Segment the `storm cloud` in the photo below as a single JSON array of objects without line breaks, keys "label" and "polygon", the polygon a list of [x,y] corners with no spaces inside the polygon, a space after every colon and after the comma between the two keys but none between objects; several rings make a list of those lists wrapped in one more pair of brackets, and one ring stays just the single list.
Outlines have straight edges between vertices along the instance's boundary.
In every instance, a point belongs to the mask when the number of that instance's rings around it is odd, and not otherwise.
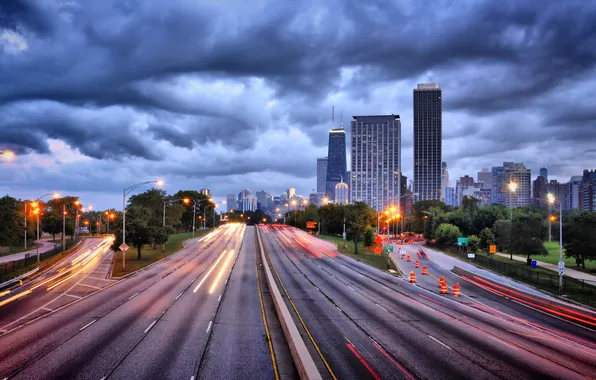
[{"label": "storm cloud", "polygon": [[0,2],[0,148],[14,150],[19,156],[11,164],[3,164],[0,190],[16,195],[59,187],[64,191],[115,193],[130,181],[163,176],[171,189],[209,187],[219,196],[246,188],[277,193],[292,185],[305,195],[315,187],[315,158],[325,155],[332,103],[348,128],[351,115],[391,113],[402,116],[404,172],[411,178],[412,152],[412,90],[418,82],[438,82],[443,90],[444,154],[453,178],[508,161],[523,161],[534,170],[546,164],[555,178],[566,180],[594,162],[593,146],[596,130],[592,91],[596,83],[596,6],[593,2],[477,1],[296,1],[292,2],[223,0],[185,1],[12,1]]}]

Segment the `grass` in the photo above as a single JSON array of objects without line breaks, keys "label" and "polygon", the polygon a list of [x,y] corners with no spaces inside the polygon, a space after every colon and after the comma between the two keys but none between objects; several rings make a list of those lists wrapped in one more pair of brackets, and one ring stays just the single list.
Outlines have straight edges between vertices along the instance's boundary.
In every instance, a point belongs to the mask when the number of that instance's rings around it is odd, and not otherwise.
[{"label": "grass", "polygon": [[[544,256],[533,256],[532,259],[539,261],[552,264],[557,265],[559,261],[559,242],[552,241],[551,243],[545,242],[544,241],[544,245],[548,252],[548,255]],[[592,270],[596,270],[596,261],[585,260],[585,264],[586,268],[585,270],[581,267],[577,267],[576,263],[575,258],[565,258],[565,250],[563,250],[563,254],[566,267],[574,269],[580,271],[588,273],[593,273]],[[525,256],[519,255],[513,255],[525,258]]]},{"label": "grass", "polygon": [[[555,294],[558,294],[558,283],[556,279],[558,277],[558,273],[554,271],[540,267],[536,268],[531,268],[532,272],[554,276],[553,287],[541,282],[530,281],[529,279],[501,269],[495,266],[487,265],[479,261],[473,261],[473,264],[477,266],[505,276],[539,289]],[[596,298],[593,291],[590,291],[591,287],[587,287],[588,291],[584,292],[572,290],[570,289],[566,290],[567,298],[592,307],[596,307]],[[525,263],[496,255],[491,255],[491,258],[497,261],[509,264],[517,268],[521,268],[525,270],[530,270],[529,266]],[[456,247],[441,248],[436,246],[430,246],[431,249],[437,250],[456,258],[462,259],[462,256],[458,255]],[[483,253],[477,253],[477,255],[486,255]]]},{"label": "grass", "polygon": [[[386,271],[387,270],[388,254],[382,253],[379,255],[366,249],[361,241],[358,244],[358,255],[354,254],[354,241],[344,241],[342,237],[330,235],[318,235],[317,237],[337,244],[337,247],[340,252],[355,259],[369,264]],[[397,269],[393,266],[392,264],[392,269]]]},{"label": "grass", "polygon": [[[168,242],[165,243],[165,249],[163,253],[161,245],[154,249],[150,245],[146,245],[142,250],[141,259],[137,259],[137,250],[131,247],[126,253],[126,269],[122,270],[122,252],[117,252],[114,260],[113,267],[112,277],[120,277],[134,272],[145,267],[170,255],[183,247],[182,243],[187,240],[193,237],[191,232],[187,232],[185,233],[173,234],[169,235]],[[211,231],[209,230],[200,230],[195,233],[195,237],[200,237]]]}]

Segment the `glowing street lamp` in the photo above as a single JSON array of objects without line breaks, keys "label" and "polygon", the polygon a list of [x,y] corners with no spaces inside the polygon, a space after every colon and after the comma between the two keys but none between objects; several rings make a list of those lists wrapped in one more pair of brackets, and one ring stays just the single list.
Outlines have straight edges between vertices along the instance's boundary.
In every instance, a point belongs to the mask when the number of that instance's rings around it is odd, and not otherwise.
[{"label": "glowing street lamp", "polygon": [[7,150],[5,151],[1,151],[0,154],[3,160],[7,161],[11,161],[15,158],[15,154],[13,151]]},{"label": "glowing street lamp", "polygon": [[[560,247],[559,252],[559,292],[562,293],[563,283],[563,279],[565,264],[563,260],[563,250],[562,235],[563,237],[562,228],[563,224],[562,213],[562,209],[563,207],[561,201],[557,201],[559,204],[559,243]],[[552,193],[547,193],[547,200],[549,205],[549,209],[556,202],[555,197]],[[549,220],[549,239],[550,237],[550,221],[552,220],[552,216]]]},{"label": "glowing street lamp", "polygon": [[[54,192],[56,193],[48,193],[43,195],[38,198],[37,198],[35,202],[32,202],[32,206],[35,207],[34,214],[36,215],[37,227],[37,261],[39,264],[40,260],[39,246],[40,234],[40,229],[39,216],[40,212],[39,205],[41,199],[47,196],[51,196],[55,199],[58,199],[60,197],[59,193]],[[25,234],[26,232],[26,223],[25,225]]]},{"label": "glowing street lamp", "polygon": [[516,182],[510,182],[508,185],[508,187],[510,191],[510,219],[512,220],[513,201],[513,194],[517,191],[518,185]]}]

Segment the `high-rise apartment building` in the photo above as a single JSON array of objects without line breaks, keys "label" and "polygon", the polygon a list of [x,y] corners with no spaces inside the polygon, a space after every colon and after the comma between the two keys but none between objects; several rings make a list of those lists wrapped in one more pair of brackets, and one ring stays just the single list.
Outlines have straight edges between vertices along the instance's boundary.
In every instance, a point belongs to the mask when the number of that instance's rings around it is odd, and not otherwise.
[{"label": "high-rise apartment building", "polygon": [[456,201],[456,196],[455,188],[453,187],[448,187],[446,188],[445,189],[445,204],[449,206],[457,206]]},{"label": "high-rise apartment building", "polygon": [[294,198],[296,195],[296,189],[294,188],[288,188],[286,192],[287,194],[287,198],[290,199]]},{"label": "high-rise apartment building", "polygon": [[211,190],[206,188],[201,188],[199,192],[202,194],[206,195],[207,197],[212,198],[212,194]]},{"label": "high-rise apartment building", "polygon": [[580,209],[583,211],[596,211],[596,170],[589,170],[585,169],[583,173],[580,190]]},{"label": "high-rise apartment building", "polygon": [[263,191],[257,191],[256,194],[257,204],[257,208],[261,210],[266,211],[269,209],[269,195],[267,192]]},{"label": "high-rise apartment building", "polygon": [[565,208],[567,210],[580,209],[580,197],[581,199],[580,193],[582,178],[582,176],[571,176],[570,181],[565,184],[566,188],[565,192],[566,196],[565,199],[566,203]]},{"label": "high-rise apartment building", "polygon": [[317,158],[317,179],[316,192],[319,193],[324,193],[325,191],[326,185],[327,171],[328,159],[329,158],[326,157],[322,158]]},{"label": "high-rise apartment building", "polygon": [[[474,191],[475,185],[474,178],[470,176],[466,175],[459,179],[456,183],[456,195],[455,203],[459,206],[462,202],[463,196],[466,195],[470,196],[474,196]],[[480,184],[476,187],[480,188]],[[471,192],[467,190],[471,188]],[[478,194],[477,198],[479,199],[480,197]]]},{"label": "high-rise apartment building", "polygon": [[492,175],[491,170],[490,172],[488,168],[482,168],[480,172],[477,173],[477,181],[478,183],[482,183],[482,188],[485,189],[492,189]]},{"label": "high-rise apartment building", "polygon": [[417,193],[417,200],[441,200],[441,175],[442,153],[442,91],[437,84],[418,84],[417,88],[413,90],[414,116],[413,128],[414,132],[414,193]]},{"label": "high-rise apartment building", "polygon": [[540,175],[532,182],[532,200],[531,204],[543,208],[548,208],[547,198],[548,188],[548,184],[546,178]]},{"label": "high-rise apartment building", "polygon": [[442,162],[441,169],[441,199],[444,203],[445,201],[445,188],[449,187],[450,185],[449,173],[448,166],[446,162]]},{"label": "high-rise apartment building", "polygon": [[335,189],[335,185],[340,182],[342,178],[346,178],[346,134],[343,125],[343,119],[340,124],[340,129],[335,129],[334,113],[332,119],[332,128],[329,132],[328,157],[327,166],[326,183],[325,192],[328,198],[334,201]]},{"label": "high-rise apartment building", "polygon": [[[524,207],[529,205],[532,197],[531,178],[531,169],[525,168],[524,163],[504,162],[502,166],[492,167],[492,193],[493,203],[496,203],[515,208],[518,207]],[[516,182],[516,191],[512,193],[509,186],[511,182]]]},{"label": "high-rise apartment building", "polygon": [[545,167],[543,167],[539,169],[539,175],[543,177],[547,182],[548,180],[548,169]]},{"label": "high-rise apartment building", "polygon": [[[399,115],[379,115],[375,116],[354,116],[351,122],[351,174],[352,178],[350,190],[350,202],[363,201],[373,208],[379,211],[390,205],[399,206],[401,191],[399,184],[401,167],[400,162],[401,125]],[[440,182],[438,188],[440,192]]]}]

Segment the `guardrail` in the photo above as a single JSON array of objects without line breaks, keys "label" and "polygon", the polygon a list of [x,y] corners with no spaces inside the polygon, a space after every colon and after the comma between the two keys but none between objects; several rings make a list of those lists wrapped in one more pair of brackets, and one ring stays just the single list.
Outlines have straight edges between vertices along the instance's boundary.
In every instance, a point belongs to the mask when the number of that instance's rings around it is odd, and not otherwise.
[{"label": "guardrail", "polygon": [[258,225],[256,226],[257,238],[260,252],[263,264],[265,270],[266,278],[276,311],[290,349],[291,354],[301,379],[317,380],[322,378],[301,336],[286,304],[276,283],[270,269],[269,264],[265,255]]},{"label": "guardrail", "polygon": [[36,268],[17,277],[13,279],[7,281],[0,284],[0,290],[4,289],[12,285],[13,284],[22,280],[39,271],[39,267]]},{"label": "guardrail", "polygon": [[[10,274],[20,270],[29,266],[33,264],[37,263],[37,254],[27,254],[24,258],[17,260],[0,263],[0,279]],[[61,243],[51,250],[39,254],[41,262],[42,261],[48,258],[56,255],[63,252]],[[67,250],[73,247],[76,243],[70,241],[66,243]]]}]

